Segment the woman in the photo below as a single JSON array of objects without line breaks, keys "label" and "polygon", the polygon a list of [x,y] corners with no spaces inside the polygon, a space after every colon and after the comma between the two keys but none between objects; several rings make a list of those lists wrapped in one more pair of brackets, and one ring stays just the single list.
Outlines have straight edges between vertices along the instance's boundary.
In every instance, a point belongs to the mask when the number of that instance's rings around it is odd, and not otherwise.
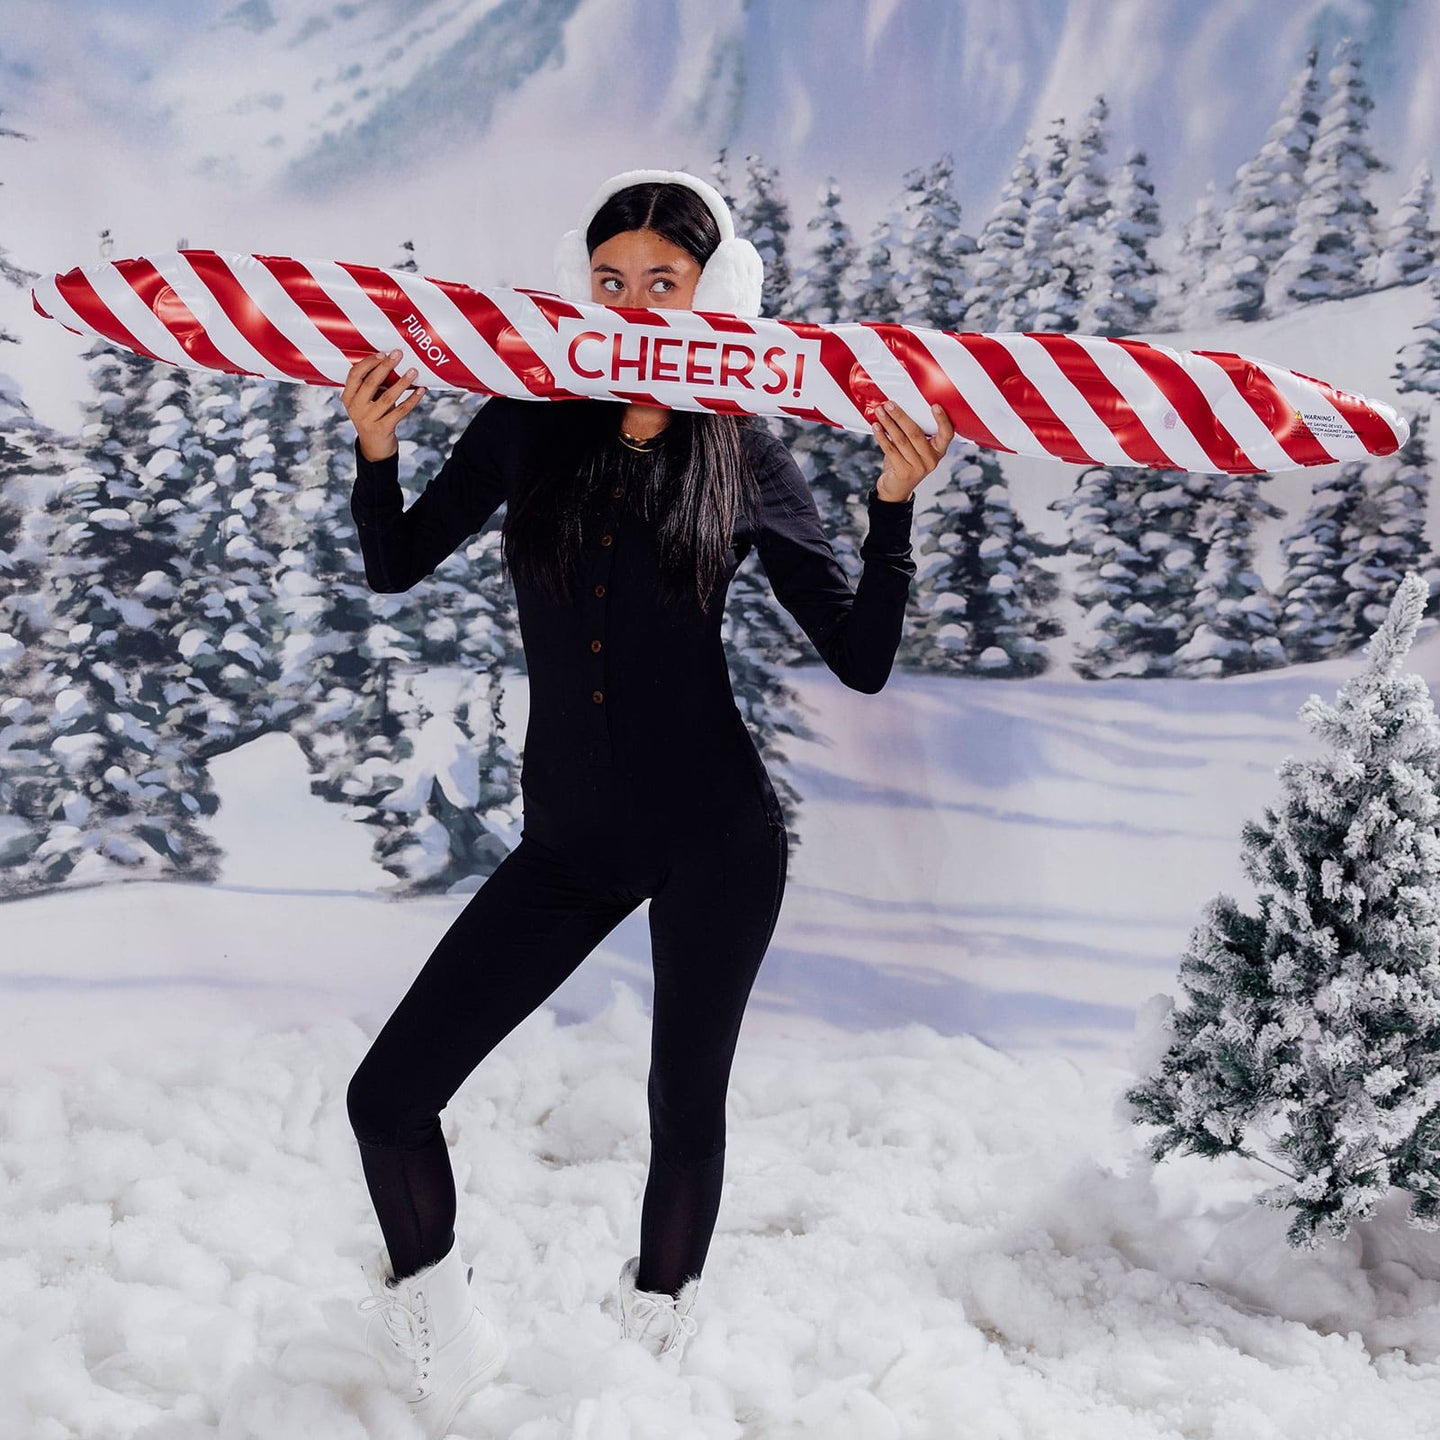
[{"label": "woman", "polygon": [[[636,1256],[622,1266],[615,1308],[622,1329],[656,1353],[677,1354],[696,1323],[691,1314],[719,1206],[725,1135],[725,1094],[743,1010],[779,913],[787,862],[785,819],[733,699],[719,632],[726,589],[741,559],[756,546],[774,591],[845,684],[873,693],[888,679],[908,597],[913,490],[937,465],[954,433],[941,411],[933,442],[903,412],[882,412],[874,428],[884,461],[870,495],[862,578],[853,592],[821,528],[812,494],[785,447],[762,428],[725,416],[594,401],[543,403],[493,398],[480,409],[445,464],[406,512],[396,477],[396,426],[420,401],[413,370],[384,386],[398,352],[357,362],[342,397],[357,432],[357,477],[352,504],[371,587],[388,593],[413,587],[506,504],[502,550],[515,590],[530,679],[530,715],[524,750],[522,838],[457,918],[374,1043],[349,1086],[349,1112],[389,1256],[373,1266],[371,1307],[382,1310],[419,1405],[440,1424],[501,1362],[504,1345],[473,1305],[454,1237],[455,1189],[438,1115],[479,1060],[549,996],[623,917],[649,898],[655,986],[649,1095],[652,1147]],[[687,174],[643,171],[614,177],[592,200],[581,229],[564,238],[556,263],[567,295],[610,305],[759,313],[760,262],[713,188]]]}]

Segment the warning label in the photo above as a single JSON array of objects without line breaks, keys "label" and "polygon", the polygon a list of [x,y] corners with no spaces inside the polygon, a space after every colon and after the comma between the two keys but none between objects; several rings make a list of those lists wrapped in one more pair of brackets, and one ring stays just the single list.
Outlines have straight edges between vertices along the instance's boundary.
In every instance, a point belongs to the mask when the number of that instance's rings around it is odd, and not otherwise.
[{"label": "warning label", "polygon": [[1356,439],[1355,431],[1343,418],[1333,413],[1317,412],[1300,412],[1298,416],[1317,439],[1350,440]]}]

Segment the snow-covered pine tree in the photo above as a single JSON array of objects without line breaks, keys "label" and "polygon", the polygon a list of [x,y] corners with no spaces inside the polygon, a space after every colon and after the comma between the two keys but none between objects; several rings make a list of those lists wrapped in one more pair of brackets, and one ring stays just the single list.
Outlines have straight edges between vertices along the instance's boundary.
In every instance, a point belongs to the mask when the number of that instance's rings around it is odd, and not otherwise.
[{"label": "snow-covered pine tree", "polygon": [[971,265],[971,284],[965,295],[962,328],[973,332],[1000,329],[997,318],[1002,297],[1008,292],[1013,273],[1022,256],[1029,213],[1037,188],[1037,162],[1032,141],[1027,136],[996,205],[978,238],[976,254]]},{"label": "snow-covered pine tree", "polygon": [[1067,277],[1067,258],[1062,252],[1063,242],[1060,207],[1064,194],[1063,178],[1070,150],[1063,119],[1055,120],[1043,139],[1037,155],[1035,194],[1027,212],[1024,239],[1008,281],[1001,291],[994,310],[994,328],[1003,331],[1021,331],[1029,329],[1062,328],[1063,315],[1052,311],[1051,301],[1062,301]]},{"label": "snow-covered pine tree", "polygon": [[1414,327],[1415,337],[1400,349],[1393,374],[1401,391],[1440,395],[1440,267],[1436,267],[1426,284],[1428,316]]},{"label": "snow-covered pine tree", "polygon": [[1216,265],[1221,235],[1221,220],[1215,184],[1211,180],[1197,201],[1190,217],[1182,227],[1178,252],[1162,275],[1155,324],[1158,329],[1178,329],[1188,322],[1208,323],[1214,319],[1213,312],[1206,309],[1201,297]]},{"label": "snow-covered pine tree", "polygon": [[1076,671],[1086,678],[1193,676],[1238,673],[1282,662],[1275,640],[1275,605],[1254,565],[1253,532],[1256,519],[1279,514],[1260,496],[1257,479],[1126,467],[1094,467],[1082,473],[1073,494],[1051,504],[1070,522],[1070,549],[1082,556],[1073,591],[1085,614],[1085,633],[1077,648]]},{"label": "snow-covered pine tree", "polygon": [[183,371],[157,373],[149,361],[98,348],[91,355],[95,394],[81,438],[86,450],[54,503],[64,527],[66,550],[52,570],[51,627],[46,637],[46,702],[34,793],[48,834],[29,861],[10,877],[20,888],[178,870],[197,878],[213,878],[217,851],[198,820],[214,811],[217,802],[203,766],[194,759],[175,725],[197,686],[179,673],[183,661],[164,625],[179,584],[190,570],[188,494],[196,484],[203,456],[191,415],[189,375]]},{"label": "snow-covered pine tree", "polygon": [[820,187],[817,195],[818,207],[806,224],[805,242],[794,268],[792,317],[814,323],[833,324],[849,318],[845,282],[855,263],[856,249],[851,229],[841,213],[841,192],[833,175]]},{"label": "snow-covered pine tree", "polygon": [[961,445],[950,472],[928,508],[917,515],[915,600],[897,660],[906,667],[947,673],[1016,678],[1042,673],[1050,663],[1045,641],[1061,633],[1051,608],[1060,591],[1056,579],[1037,559],[1049,549],[1035,539],[1016,515],[996,453],[968,444]]},{"label": "snow-covered pine tree", "polygon": [[1078,328],[1086,334],[1129,335],[1147,329],[1157,303],[1157,268],[1149,249],[1161,232],[1159,210],[1144,151],[1131,149],[1111,185],[1111,204],[1096,223],[1091,244],[1090,278],[1078,315]]},{"label": "snow-covered pine tree", "polygon": [[964,308],[964,296],[968,286],[966,268],[977,242],[961,228],[961,206],[954,192],[953,159],[947,154],[928,167],[916,167],[905,174],[898,226],[907,264],[897,283],[900,323],[950,331],[960,329]]},{"label": "snow-covered pine tree", "polygon": [[1263,477],[1241,475],[1215,478],[1210,496],[1197,508],[1195,535],[1204,545],[1204,556],[1191,608],[1192,628],[1188,639],[1175,654],[1172,674],[1189,678],[1227,675],[1283,666],[1286,655],[1277,636],[1279,608],[1256,567],[1254,531],[1257,519],[1279,519],[1283,513],[1260,494]]},{"label": "snow-covered pine tree", "polygon": [[1305,174],[1320,121],[1316,75],[1318,53],[1313,47],[1291,82],[1276,120],[1258,154],[1238,168],[1221,225],[1218,255],[1201,275],[1194,313],[1205,320],[1252,321],[1264,314],[1267,281],[1294,238],[1297,210],[1305,191]]},{"label": "snow-covered pine tree", "polygon": [[1071,527],[1070,549],[1082,556],[1073,591],[1085,615],[1086,633],[1077,649],[1075,669],[1089,679],[1161,676],[1174,673],[1175,653],[1193,633],[1191,609],[1203,564],[1203,547],[1196,535],[1196,515],[1205,495],[1209,476],[1141,468],[1096,466],[1081,473],[1073,493],[1050,506],[1066,516]]},{"label": "snow-covered pine tree", "polygon": [[[6,247],[0,243],[0,279],[17,288],[27,287],[36,277],[34,273],[23,268],[14,260]],[[33,136],[0,124],[0,139],[31,141]],[[0,325],[0,343],[16,343],[17,337]]]},{"label": "snow-covered pine tree", "polygon": [[1367,639],[1380,626],[1404,573],[1429,571],[1436,562],[1425,537],[1429,460],[1425,449],[1425,421],[1418,415],[1411,418],[1411,437],[1397,454],[1344,464],[1335,475],[1315,481],[1312,504],[1297,531],[1282,540],[1287,575],[1281,589],[1280,636],[1291,662],[1315,660],[1343,654]]},{"label": "snow-covered pine tree", "polygon": [[[757,550],[745,555],[729,587],[721,633],[737,706],[772,777],[774,787],[792,823],[803,800],[785,772],[788,761],[787,737],[815,740],[818,736],[806,719],[807,711],[785,673],[789,668],[814,661],[814,651],[794,620],[778,605],[760,564]],[[789,823],[786,830],[793,849],[802,843],[796,824]]]},{"label": "snow-covered pine tree", "polygon": [[[868,447],[868,439],[822,424],[797,426],[788,444],[810,485],[823,525],[843,566],[852,574],[858,574],[862,500],[851,479],[856,446]],[[821,324],[832,324],[851,318],[845,287],[855,265],[857,253],[850,228],[840,213],[840,192],[833,178],[820,187],[818,209],[806,225],[806,242],[795,272],[794,302],[790,318]]]},{"label": "snow-covered pine tree", "polygon": [[853,268],[843,283],[842,291],[849,304],[849,320],[894,323],[898,321],[898,283],[905,261],[897,213],[892,209],[878,219],[866,242],[858,248]]},{"label": "snow-covered pine tree", "polygon": [[1425,281],[1435,272],[1438,236],[1434,225],[1434,185],[1429,163],[1422,161],[1413,172],[1410,186],[1400,200],[1387,228],[1385,244],[1376,262],[1373,284],[1377,288]]},{"label": "snow-covered pine tree", "polygon": [[277,507],[288,512],[293,487],[276,473],[275,438],[294,414],[296,387],[259,378],[205,375],[192,379],[192,404],[203,454],[194,485],[186,498],[185,532],[189,561],[169,603],[168,631],[183,662],[176,675],[187,679],[191,692],[170,722],[189,744],[192,758],[204,762],[275,727],[284,633],[273,588],[279,553],[267,544],[267,519]]},{"label": "snow-covered pine tree", "polygon": [[1281,765],[1281,802],[1243,830],[1245,872],[1258,891],[1259,913],[1252,916],[1223,894],[1210,903],[1181,963],[1180,980],[1190,1003],[1164,1016],[1168,1046],[1155,1071],[1126,1093],[1136,1123],[1161,1127],[1150,1152],[1156,1162],[1175,1151],[1213,1157],[1233,1152],[1270,1163],[1288,1178],[1257,1197],[1262,1204],[1293,1212],[1286,1239],[1295,1247],[1313,1247],[1370,1217],[1392,1186],[1410,1192],[1410,1223],[1424,1230],[1440,1230],[1440,726],[1423,679],[1400,671],[1427,604],[1428,585],[1414,574],[1403,581],[1361,673],[1346,683],[1333,706],[1313,696],[1300,714],[1327,749],[1318,759]]},{"label": "snow-covered pine tree", "polygon": [[0,472],[6,479],[0,490],[0,896],[13,889],[6,876],[27,862],[46,837],[45,814],[51,794],[44,784],[44,767],[39,746],[47,736],[43,639],[49,626],[47,563],[53,551],[53,522],[45,507],[63,480],[63,457],[50,431],[34,419],[7,375],[0,374]]},{"label": "snow-covered pine tree", "polygon": [[1376,209],[1365,193],[1370,173],[1385,168],[1370,146],[1368,112],[1375,107],[1362,74],[1359,45],[1347,38],[1336,45],[1335,62],[1327,77],[1330,87],[1304,173],[1291,242],[1275,265],[1266,285],[1266,308],[1273,315],[1301,304],[1359,293],[1364,289],[1376,247],[1373,230]]},{"label": "snow-covered pine tree", "polygon": [[1082,306],[1094,286],[1100,225],[1111,204],[1110,185],[1103,161],[1108,145],[1105,127],[1109,110],[1103,96],[1098,95],[1080,122],[1077,135],[1068,148],[1057,180],[1061,191],[1058,201],[1056,247],[1052,252],[1053,274],[1034,294],[1035,329],[1075,331]]},{"label": "snow-covered pine tree", "polygon": [[758,154],[745,156],[746,169],[739,197],[733,208],[736,233],[749,239],[759,253],[764,267],[763,296],[761,314],[765,316],[788,316],[791,312],[793,286],[788,253],[791,222],[789,207],[779,190],[777,169],[766,166]]}]

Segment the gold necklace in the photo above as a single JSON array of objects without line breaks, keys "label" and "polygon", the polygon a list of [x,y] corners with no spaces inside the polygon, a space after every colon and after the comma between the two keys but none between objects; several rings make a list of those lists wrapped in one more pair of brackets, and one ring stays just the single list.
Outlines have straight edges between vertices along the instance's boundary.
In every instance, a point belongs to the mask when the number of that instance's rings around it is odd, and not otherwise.
[{"label": "gold necklace", "polygon": [[619,439],[626,447],[637,453],[649,453],[657,448],[663,435],[663,430],[650,437],[637,437],[629,434],[621,428],[619,432]]}]

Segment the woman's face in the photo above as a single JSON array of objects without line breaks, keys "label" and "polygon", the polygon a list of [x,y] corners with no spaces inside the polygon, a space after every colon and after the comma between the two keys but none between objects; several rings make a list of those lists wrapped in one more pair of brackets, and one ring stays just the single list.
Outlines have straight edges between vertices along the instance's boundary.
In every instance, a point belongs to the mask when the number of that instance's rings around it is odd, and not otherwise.
[{"label": "woman's face", "polygon": [[591,252],[592,300],[610,307],[690,309],[702,268],[689,252],[663,238],[656,232],[644,229],[618,233]]}]

